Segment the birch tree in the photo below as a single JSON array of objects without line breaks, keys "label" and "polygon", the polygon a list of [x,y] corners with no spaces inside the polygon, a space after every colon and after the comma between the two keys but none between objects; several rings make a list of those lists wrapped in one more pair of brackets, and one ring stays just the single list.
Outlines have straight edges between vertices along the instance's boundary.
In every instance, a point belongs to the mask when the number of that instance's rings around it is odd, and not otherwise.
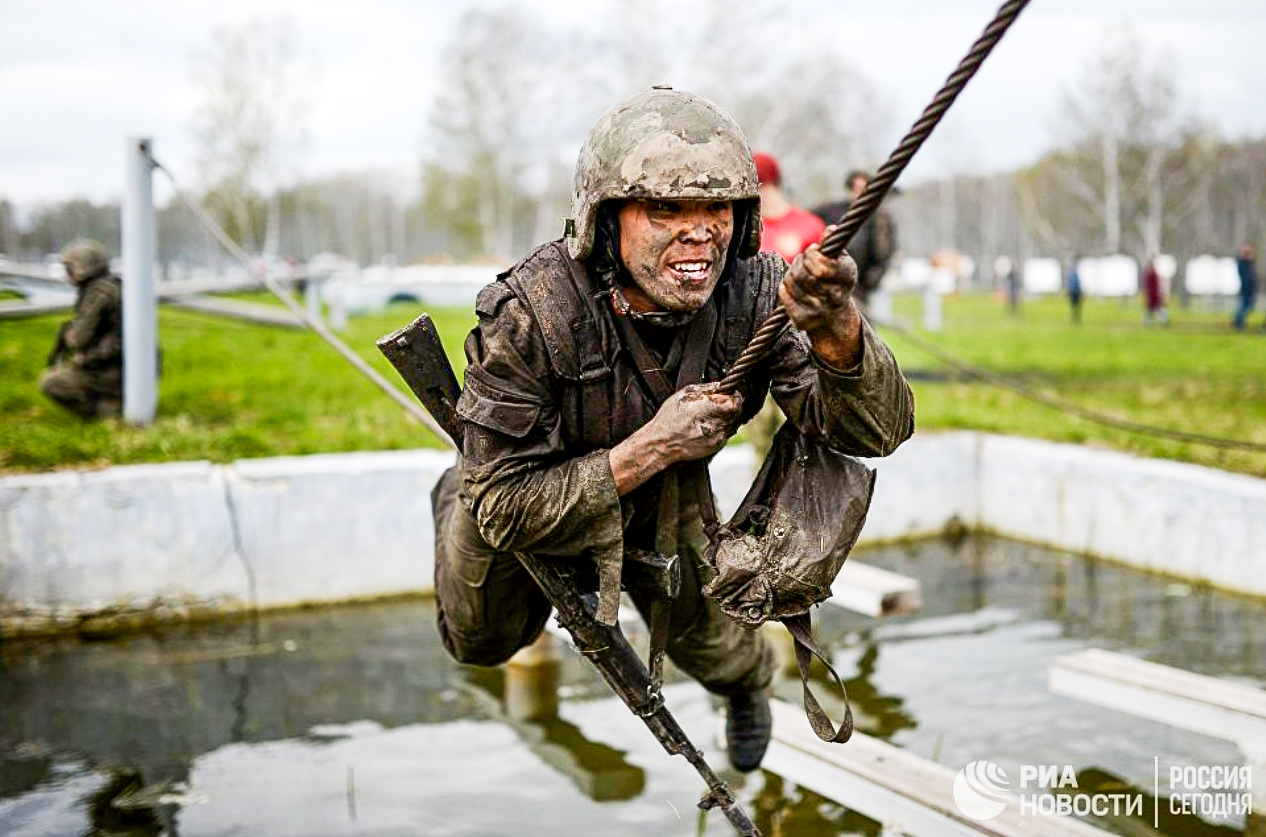
[{"label": "birch tree", "polygon": [[[1131,30],[1123,29],[1106,37],[1101,52],[1087,65],[1076,87],[1065,95],[1056,130],[1060,151],[1047,157],[1025,184],[1029,190],[1026,202],[1047,218],[1064,215],[1064,245],[1072,250],[1090,241],[1093,249],[1110,254],[1130,251],[1143,258],[1162,251],[1166,198],[1167,160],[1191,120],[1179,100],[1172,60],[1164,54],[1148,52]],[[1055,208],[1062,201],[1084,214],[1081,221]],[[1088,226],[1098,226],[1100,235],[1092,237]]]},{"label": "birch tree", "polygon": [[292,28],[285,18],[270,20],[258,19],[242,27],[216,29],[208,46],[195,55],[194,79],[202,94],[192,122],[198,149],[199,169],[209,208],[217,214],[231,236],[249,250],[263,249],[275,255],[280,231],[277,191],[294,168],[294,159],[306,139],[305,121],[307,88],[313,78],[314,67],[298,57]]}]

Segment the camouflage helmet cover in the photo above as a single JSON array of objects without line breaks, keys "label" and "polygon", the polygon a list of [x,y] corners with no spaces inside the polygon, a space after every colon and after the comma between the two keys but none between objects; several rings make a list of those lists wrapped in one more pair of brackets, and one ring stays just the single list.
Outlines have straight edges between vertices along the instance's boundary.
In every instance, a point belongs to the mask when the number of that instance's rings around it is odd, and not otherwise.
[{"label": "camouflage helmet cover", "polygon": [[663,87],[657,87],[619,102],[604,113],[593,126],[581,150],[576,168],[572,212],[565,236],[571,256],[581,260],[592,252],[599,206],[606,200],[663,199],[747,201],[750,206],[745,240],[738,243],[738,255],[745,257],[757,253],[760,233],[759,188],[751,150],[738,124],[713,102],[696,95]]},{"label": "camouflage helmet cover", "polygon": [[82,238],[74,241],[65,247],[60,256],[70,281],[78,283],[109,271],[110,255],[104,245],[92,239]]}]

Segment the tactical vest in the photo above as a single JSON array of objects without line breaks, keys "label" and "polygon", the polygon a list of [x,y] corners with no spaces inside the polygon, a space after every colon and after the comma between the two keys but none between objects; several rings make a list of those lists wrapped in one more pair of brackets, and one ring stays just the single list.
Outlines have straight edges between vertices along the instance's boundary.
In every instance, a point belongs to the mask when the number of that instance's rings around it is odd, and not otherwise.
[{"label": "tactical vest", "polygon": [[[619,335],[609,290],[597,287],[582,264],[569,257],[561,241],[541,246],[499,277],[530,311],[544,337],[558,393],[563,438],[566,448],[577,455],[611,447],[629,436],[651,418],[657,408],[653,398],[640,383],[636,365]],[[776,303],[776,289],[786,265],[776,254],[762,254],[732,263],[711,298],[717,314],[704,371],[698,383],[720,380]],[[742,390],[745,397],[743,422],[760,410],[769,384],[769,372],[755,369]]]}]

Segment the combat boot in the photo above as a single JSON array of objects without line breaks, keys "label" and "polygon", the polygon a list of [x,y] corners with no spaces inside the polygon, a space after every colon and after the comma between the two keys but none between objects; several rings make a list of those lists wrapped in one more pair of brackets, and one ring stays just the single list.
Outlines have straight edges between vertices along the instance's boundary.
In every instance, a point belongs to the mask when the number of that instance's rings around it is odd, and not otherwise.
[{"label": "combat boot", "polygon": [[759,767],[771,738],[772,726],[768,692],[763,690],[743,693],[729,697],[726,724],[726,735],[729,760],[734,768],[742,772],[749,772]]}]

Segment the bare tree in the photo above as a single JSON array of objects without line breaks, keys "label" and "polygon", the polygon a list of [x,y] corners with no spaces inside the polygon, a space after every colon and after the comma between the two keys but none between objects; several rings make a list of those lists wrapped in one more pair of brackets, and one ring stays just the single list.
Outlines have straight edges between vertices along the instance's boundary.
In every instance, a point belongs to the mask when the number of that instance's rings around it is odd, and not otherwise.
[{"label": "bare tree", "polygon": [[424,211],[431,223],[449,229],[459,253],[489,255],[503,260],[546,236],[560,235],[569,193],[570,168],[584,131],[577,115],[592,118],[598,114],[583,104],[593,96],[579,68],[586,41],[575,32],[563,37],[545,28],[536,18],[514,6],[492,11],[476,8],[460,18],[457,36],[443,56],[441,92],[430,110],[430,150],[423,167]]},{"label": "bare tree", "polygon": [[[610,50],[623,55],[635,90],[652,82],[675,84],[711,98],[735,116],[753,148],[769,151],[780,161],[786,189],[796,202],[810,206],[839,193],[847,170],[877,163],[877,140],[890,118],[870,80],[843,59],[841,43],[829,33],[800,33],[797,48],[782,50],[771,36],[769,21],[782,18],[779,4],[766,0],[737,4],[723,0],[704,0],[691,6],[691,13],[701,24],[690,28],[649,27],[644,3],[626,2],[609,36]],[[663,0],[653,0],[667,9],[674,8]],[[654,76],[642,70],[652,66]]]},{"label": "bare tree", "polygon": [[[1056,133],[1063,151],[1049,156],[1029,181],[1028,203],[1050,219],[1070,213],[1057,211],[1054,205],[1063,202],[1094,214],[1101,232],[1099,247],[1106,253],[1132,251],[1141,257],[1160,252],[1163,243],[1167,158],[1190,120],[1179,104],[1173,61],[1166,56],[1149,54],[1132,31],[1125,29],[1105,37],[1103,50],[1086,68],[1077,87],[1065,96]],[[1083,222],[1060,228],[1068,240],[1087,241],[1087,231]]]},{"label": "bare tree", "polygon": [[458,252],[497,254],[503,258],[562,230],[576,153],[590,125],[611,102],[656,83],[691,90],[715,100],[734,115],[754,145],[772,150],[783,162],[791,193],[804,204],[838,191],[846,168],[872,161],[874,142],[884,118],[872,86],[827,44],[805,60],[790,52],[771,56],[760,23],[773,5],[765,0],[748,5],[706,0],[690,9],[698,27],[664,27],[647,23],[681,12],[666,0],[620,1],[605,20],[577,22],[564,32],[551,32],[516,7],[468,12],[457,25],[460,36],[444,53],[441,92],[430,113],[431,152],[423,163],[424,207],[431,224],[447,229]]},{"label": "bare tree", "polygon": [[68,201],[38,206],[33,211],[27,228],[21,238],[25,251],[37,255],[56,253],[76,238],[87,237],[100,241],[113,252],[117,253],[120,240],[120,208],[118,203],[97,204],[84,199],[73,199]]},{"label": "bare tree", "polygon": [[194,77],[203,94],[194,116],[193,127],[199,149],[199,164],[208,205],[219,214],[231,236],[253,251],[263,244],[266,251],[276,253],[279,231],[277,191],[293,167],[293,159],[305,140],[306,88],[311,79],[311,67],[298,60],[291,27],[284,18],[269,21],[258,19],[242,27],[215,30],[209,46],[195,56]]}]

